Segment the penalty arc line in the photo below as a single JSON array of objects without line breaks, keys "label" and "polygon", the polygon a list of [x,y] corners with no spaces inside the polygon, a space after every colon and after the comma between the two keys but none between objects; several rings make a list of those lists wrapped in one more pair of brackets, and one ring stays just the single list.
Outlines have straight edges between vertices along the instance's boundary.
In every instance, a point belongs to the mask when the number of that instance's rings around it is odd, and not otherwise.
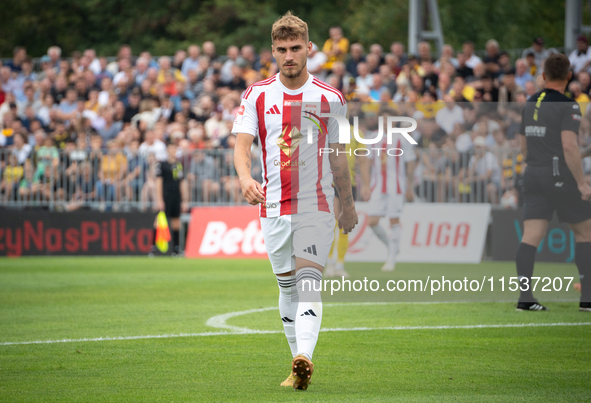
[{"label": "penalty arc line", "polygon": [[[196,337],[262,334],[274,334],[283,333],[283,330],[257,330],[228,325],[226,321],[232,317],[273,310],[278,310],[278,306],[233,312],[212,317],[206,322],[206,326],[222,329],[226,331],[191,333],[127,336],[106,337],[71,339],[47,340],[8,342],[0,342],[0,346],[42,344],[109,341],[118,341],[148,339],[159,339]],[[557,323],[531,323],[497,324],[457,325],[411,326],[369,327],[335,328],[322,328],[321,332],[361,331],[380,330],[433,330],[466,329],[513,328],[540,327],[581,326],[589,326],[591,322],[576,322],[568,323],[561,322]],[[358,303],[339,303],[325,304],[325,306],[348,306],[383,305],[398,304],[394,302],[362,302]],[[428,302],[424,304],[453,303],[461,303],[465,301],[445,302]],[[410,302],[410,304],[421,304],[421,302]],[[409,302],[401,302],[406,305]]]},{"label": "penalty arc line", "polygon": [[[161,339],[191,337],[224,336],[240,335],[263,334],[274,334],[283,333],[283,330],[248,330],[250,331],[232,332],[223,332],[184,333],[178,334],[148,335],[132,336],[90,338],[74,339],[48,340],[13,342],[1,342],[0,346],[19,345],[42,344],[68,343],[79,342],[116,341],[147,339]],[[573,323],[527,323],[505,324],[454,325],[424,326],[403,326],[381,327],[328,328],[320,329],[321,332],[344,332],[359,331],[394,330],[437,330],[460,329],[480,329],[503,328],[553,327],[590,326],[591,322],[575,322]]]}]

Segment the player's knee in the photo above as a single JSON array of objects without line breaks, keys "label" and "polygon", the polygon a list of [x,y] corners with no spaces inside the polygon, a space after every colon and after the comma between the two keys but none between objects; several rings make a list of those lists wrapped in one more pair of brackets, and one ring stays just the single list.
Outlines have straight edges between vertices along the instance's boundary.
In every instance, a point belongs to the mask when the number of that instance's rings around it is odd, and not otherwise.
[{"label": "player's knee", "polygon": [[381,217],[377,216],[370,216],[368,220],[368,224],[371,226],[379,225],[378,224],[379,222]]}]

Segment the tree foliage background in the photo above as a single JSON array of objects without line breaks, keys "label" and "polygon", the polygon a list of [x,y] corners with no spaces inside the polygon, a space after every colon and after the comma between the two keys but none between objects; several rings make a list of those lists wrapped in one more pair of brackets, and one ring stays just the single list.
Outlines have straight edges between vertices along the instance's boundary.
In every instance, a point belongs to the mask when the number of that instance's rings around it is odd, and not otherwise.
[{"label": "tree foliage background", "polygon": [[[395,39],[407,44],[408,20],[408,0],[336,0],[332,1],[306,0],[287,2],[280,0],[21,0],[1,0],[0,13],[3,17],[0,26],[0,57],[11,57],[14,46],[26,46],[30,55],[37,57],[45,54],[50,45],[59,45],[67,56],[73,51],[93,47],[101,55],[115,55],[120,44],[130,44],[135,54],[147,49],[157,55],[170,54],[192,43],[200,44],[208,39],[214,41],[220,53],[225,53],[225,48],[231,44],[242,45],[250,43],[258,48],[270,46],[270,28],[275,19],[290,9],[308,23],[311,40],[321,45],[328,36],[328,29],[334,25],[341,25],[346,35],[352,42],[359,41],[367,47],[373,43],[380,43],[387,49]],[[518,2],[511,0],[439,0],[440,13],[445,41],[458,49],[465,40],[474,41],[477,49],[483,49],[487,39],[496,38],[504,49],[529,47],[533,37],[542,36],[548,46],[563,46],[565,5],[563,0],[525,0]]]}]

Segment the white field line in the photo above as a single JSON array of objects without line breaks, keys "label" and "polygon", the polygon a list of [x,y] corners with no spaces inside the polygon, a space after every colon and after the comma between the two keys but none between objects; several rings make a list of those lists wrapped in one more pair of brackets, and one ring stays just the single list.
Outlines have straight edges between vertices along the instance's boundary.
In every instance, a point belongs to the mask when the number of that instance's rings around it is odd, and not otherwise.
[{"label": "white field line", "polygon": [[[68,339],[6,342],[0,342],[0,346],[38,344],[48,344],[82,342],[113,341],[148,339],[160,339],[190,337],[225,336],[231,335],[272,334],[283,333],[283,330],[257,330],[228,325],[226,321],[231,318],[243,315],[279,309],[276,307],[264,308],[233,312],[215,316],[206,321],[207,326],[225,330],[212,332],[151,335],[126,336]],[[362,331],[379,330],[432,330],[465,329],[512,328],[541,327],[580,326],[589,326],[591,322],[560,322],[556,323],[531,323],[497,324],[457,325],[422,326],[363,327],[341,328],[323,328],[320,332]],[[371,302],[349,303],[326,303],[325,307],[336,306],[351,306],[405,304],[436,304],[459,303],[468,303],[473,301],[447,301],[443,302]],[[488,301],[492,303],[501,301]]]}]

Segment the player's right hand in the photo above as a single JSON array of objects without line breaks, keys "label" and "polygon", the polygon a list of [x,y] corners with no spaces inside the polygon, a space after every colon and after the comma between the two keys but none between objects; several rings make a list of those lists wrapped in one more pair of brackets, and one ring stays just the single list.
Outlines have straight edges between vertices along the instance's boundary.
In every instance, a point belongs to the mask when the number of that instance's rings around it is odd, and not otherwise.
[{"label": "player's right hand", "polygon": [[582,200],[589,201],[591,200],[591,187],[589,184],[585,183],[577,187],[581,193]]},{"label": "player's right hand", "polygon": [[358,222],[358,217],[357,213],[354,208],[350,209],[351,208],[345,208],[341,213],[338,218],[337,222],[340,230],[341,229],[343,234],[347,234],[351,232]]},{"label": "player's right hand", "polygon": [[265,201],[263,190],[261,184],[255,180],[251,178],[243,180],[240,180],[240,182],[243,194],[246,200],[249,204],[254,205],[261,203]]},{"label": "player's right hand", "polygon": [[159,211],[164,211],[165,209],[165,205],[163,200],[159,200],[157,203],[158,212]]}]

